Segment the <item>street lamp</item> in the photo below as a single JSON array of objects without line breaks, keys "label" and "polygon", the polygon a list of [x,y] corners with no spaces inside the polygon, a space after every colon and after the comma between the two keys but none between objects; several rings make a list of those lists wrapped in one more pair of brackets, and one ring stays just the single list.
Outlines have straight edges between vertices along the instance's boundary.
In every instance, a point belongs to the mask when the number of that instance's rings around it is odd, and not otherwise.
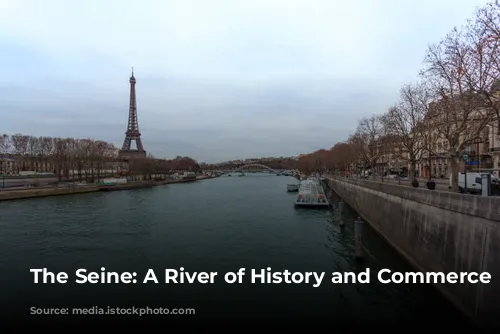
[{"label": "street lamp", "polygon": [[2,188],[5,188],[5,177],[6,171],[4,158],[3,157],[1,162],[2,170]]},{"label": "street lamp", "polygon": [[477,160],[476,158],[477,162],[477,171],[479,171],[481,160],[480,152],[479,149],[479,145],[481,141],[478,138],[477,143]]}]

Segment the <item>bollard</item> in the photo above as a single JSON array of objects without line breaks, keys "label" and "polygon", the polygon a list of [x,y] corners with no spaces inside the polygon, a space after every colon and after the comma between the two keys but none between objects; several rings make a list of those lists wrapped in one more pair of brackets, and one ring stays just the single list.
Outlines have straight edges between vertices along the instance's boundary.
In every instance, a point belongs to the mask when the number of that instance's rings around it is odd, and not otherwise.
[{"label": "bollard", "polygon": [[359,216],[355,222],[355,259],[358,260],[362,260],[364,256],[363,245],[363,222]]},{"label": "bollard", "polygon": [[340,221],[339,222],[339,226],[343,227],[345,226],[342,216],[343,208],[343,204],[344,204],[342,200],[341,199],[338,205],[339,217]]}]

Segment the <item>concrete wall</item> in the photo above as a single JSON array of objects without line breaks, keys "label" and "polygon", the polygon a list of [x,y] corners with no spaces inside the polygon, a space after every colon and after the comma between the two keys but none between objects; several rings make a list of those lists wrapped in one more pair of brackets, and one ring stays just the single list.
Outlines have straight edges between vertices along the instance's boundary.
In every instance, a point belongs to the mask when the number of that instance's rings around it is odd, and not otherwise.
[{"label": "concrete wall", "polygon": [[51,188],[34,188],[19,190],[14,190],[0,191],[0,201],[5,200],[25,199],[29,198],[42,197],[54,196],[76,194],[83,193],[96,192],[100,189],[96,186],[79,186],[77,187]]},{"label": "concrete wall", "polygon": [[405,257],[409,260],[418,271],[449,272],[489,272],[492,277],[490,284],[440,284],[436,287],[466,313],[477,320],[479,324],[493,324],[500,315],[500,197],[485,197],[440,191],[431,191],[425,188],[416,188],[363,180],[330,179],[329,184],[333,190]]}]

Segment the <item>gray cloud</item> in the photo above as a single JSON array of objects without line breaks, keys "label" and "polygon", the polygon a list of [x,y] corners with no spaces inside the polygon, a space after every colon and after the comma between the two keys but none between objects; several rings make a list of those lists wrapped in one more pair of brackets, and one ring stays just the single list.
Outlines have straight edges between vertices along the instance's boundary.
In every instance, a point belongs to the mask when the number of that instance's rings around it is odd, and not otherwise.
[{"label": "gray cloud", "polygon": [[486,2],[478,0],[408,1],[389,0],[381,2],[363,1],[337,2],[328,0],[178,1],[88,1],[81,3],[60,0],[32,1],[3,0],[0,6],[0,61],[3,67],[0,79],[0,132],[99,138],[121,146],[127,122],[130,66],[136,66],[138,107],[140,127],[146,149],[157,156],[170,157],[188,155],[200,160],[212,161],[259,156],[288,156],[332,146],[336,141],[345,140],[362,116],[384,112],[396,98],[400,85],[415,80],[426,47],[471,15],[475,6]]}]

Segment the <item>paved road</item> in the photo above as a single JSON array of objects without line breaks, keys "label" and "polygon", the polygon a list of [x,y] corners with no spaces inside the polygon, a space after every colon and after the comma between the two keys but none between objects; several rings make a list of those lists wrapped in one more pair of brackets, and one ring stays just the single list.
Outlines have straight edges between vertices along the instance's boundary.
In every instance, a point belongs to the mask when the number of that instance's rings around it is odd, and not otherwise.
[{"label": "paved road", "polygon": [[[445,181],[441,180],[433,180],[436,184],[436,190],[444,191],[448,191],[449,189],[449,183]],[[406,186],[410,186],[412,187],[411,183],[407,180],[401,180],[400,183],[396,180],[392,180],[384,179],[383,183],[384,182],[394,184],[401,184],[399,185]],[[426,184],[427,180],[419,180],[419,187],[427,189]],[[375,180],[380,182],[382,180],[378,179],[380,180]]]},{"label": "paved road", "polygon": [[[441,179],[438,179],[434,180],[436,183],[436,187],[435,189],[439,191],[451,191],[451,189],[449,189],[449,182],[446,180]],[[394,180],[384,179],[383,183],[389,183],[404,186],[412,187],[409,181],[407,180],[402,180],[398,184],[398,180]],[[500,187],[496,186],[492,186],[491,191],[491,196],[500,196]],[[427,189],[426,185],[427,179],[420,179],[419,182],[420,184],[420,188],[425,189]],[[374,180],[368,179],[370,181],[381,182],[381,178],[378,178]],[[479,193],[472,193],[476,195],[481,194]]]},{"label": "paved road", "polygon": [[[396,180],[392,179],[383,179],[383,180],[379,177],[373,180],[372,178],[365,179],[369,181],[381,182],[399,185],[412,187],[410,182],[406,179],[398,181],[396,178]],[[436,188],[434,189],[441,191],[450,191],[449,187],[449,183],[447,180],[443,179],[434,179],[436,180],[432,180],[436,183]],[[427,189],[426,185],[427,179],[419,179],[419,187],[425,189]]]},{"label": "paved road", "polygon": [[50,183],[53,183],[58,182],[58,178],[15,178],[9,179],[11,178],[6,178],[4,179],[0,177],[0,188],[24,187],[27,185],[38,183],[40,185],[46,185]]}]

